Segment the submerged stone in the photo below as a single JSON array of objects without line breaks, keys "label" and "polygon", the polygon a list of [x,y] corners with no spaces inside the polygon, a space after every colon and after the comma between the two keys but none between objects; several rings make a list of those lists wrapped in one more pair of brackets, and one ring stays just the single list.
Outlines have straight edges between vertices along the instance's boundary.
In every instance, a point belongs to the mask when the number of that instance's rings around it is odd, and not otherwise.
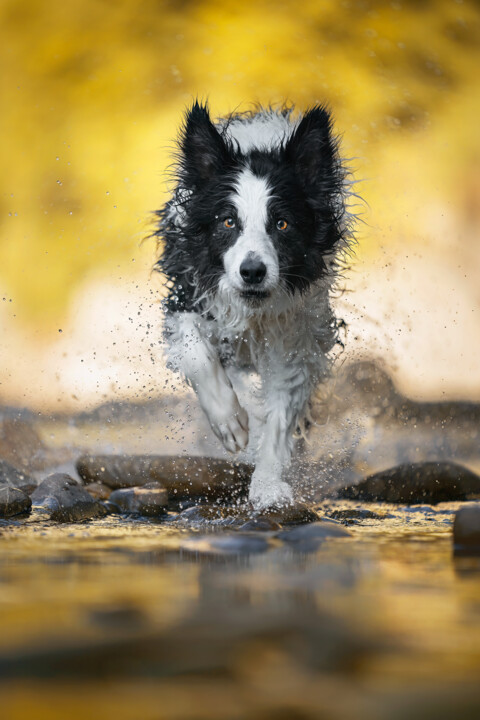
[{"label": "submerged stone", "polygon": [[0,460],[0,487],[3,485],[20,489],[25,493],[30,494],[37,486],[36,481],[26,473],[19,470],[8,462],[4,460]]},{"label": "submerged stone", "polygon": [[106,513],[81,485],[67,474],[58,473],[50,476],[41,483],[32,494],[32,502],[35,507],[42,508],[54,520],[61,522],[74,522],[102,516]]},{"label": "submerged stone", "polygon": [[288,525],[294,525],[310,523],[318,521],[320,518],[319,514],[312,508],[302,502],[297,502],[278,508],[273,508],[263,511],[255,516],[257,520],[264,519],[279,524],[283,526]]},{"label": "submerged stone", "polygon": [[150,517],[155,517],[165,514],[168,501],[168,495],[166,490],[158,483],[148,483],[147,486],[118,489],[112,492],[109,499],[109,504],[115,505],[124,513],[133,514]]},{"label": "submerged stone", "polygon": [[20,489],[5,484],[0,486],[0,518],[6,518],[11,517],[22,513],[29,512],[31,508],[32,502],[29,496]]},{"label": "submerged stone", "polygon": [[254,531],[269,532],[276,531],[281,529],[281,524],[269,517],[263,516],[252,518],[239,527],[240,531],[246,531],[250,532]]},{"label": "submerged stone", "polygon": [[299,552],[311,552],[316,550],[324,541],[334,538],[343,538],[351,536],[350,532],[340,524],[333,521],[323,520],[307,525],[302,525],[294,528],[290,528],[277,533],[276,537],[286,543]]},{"label": "submerged stone", "polygon": [[274,508],[256,513],[249,504],[244,503],[238,506],[212,505],[196,505],[185,510],[179,514],[175,520],[194,526],[212,526],[230,527],[245,531],[275,531],[286,525],[294,525],[313,522],[319,520],[319,515],[312,509],[303,503],[298,503],[279,508]]},{"label": "submerged stone", "polygon": [[151,481],[158,481],[164,486],[172,500],[182,500],[192,498],[221,499],[232,500],[247,492],[252,471],[252,467],[244,463],[230,463],[219,458],[174,456],[140,455],[86,455],[79,458],[75,466],[80,476],[86,483],[101,482],[114,489],[141,486]]},{"label": "submerged stone", "polygon": [[480,477],[476,474],[463,466],[450,462],[426,462],[422,463],[404,464],[371,475],[358,484],[345,487],[339,493],[340,497],[351,499],[394,503],[417,504],[435,504],[441,502],[472,499],[480,496]]},{"label": "submerged stone", "polygon": [[182,550],[196,554],[217,555],[241,555],[256,554],[264,552],[269,548],[269,542],[264,536],[247,533],[231,533],[227,534],[218,534],[189,538],[182,545]]},{"label": "submerged stone", "polygon": [[464,552],[471,554],[480,555],[480,504],[463,507],[456,513],[453,528],[453,537],[456,552]]},{"label": "submerged stone", "polygon": [[362,522],[364,520],[381,520],[392,517],[389,513],[381,514],[362,508],[346,508],[348,509],[335,510],[327,513],[328,517],[334,520],[337,520],[346,525],[348,525]]}]

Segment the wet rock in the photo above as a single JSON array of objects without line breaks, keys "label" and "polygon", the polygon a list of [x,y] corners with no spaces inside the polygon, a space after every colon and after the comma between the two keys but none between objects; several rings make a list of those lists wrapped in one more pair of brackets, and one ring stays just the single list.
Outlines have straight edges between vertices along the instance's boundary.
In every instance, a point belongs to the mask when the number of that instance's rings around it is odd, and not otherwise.
[{"label": "wet rock", "polygon": [[51,519],[62,522],[73,522],[104,516],[104,511],[99,505],[77,481],[65,474],[58,473],[50,476],[41,483],[32,494],[32,502],[34,507],[41,508],[48,513]]},{"label": "wet rock", "polygon": [[20,489],[5,484],[0,486],[0,518],[7,518],[30,511],[32,502],[29,496]]},{"label": "wet rock", "polygon": [[352,508],[347,509],[337,510],[327,513],[329,518],[340,521],[343,524],[348,525],[358,523],[364,520],[382,520],[393,516],[386,513],[382,515],[366,509]]},{"label": "wet rock", "polygon": [[281,508],[273,508],[259,513],[256,517],[258,520],[263,518],[269,521],[277,523],[282,526],[289,525],[295,525],[316,522],[321,518],[316,511],[304,503],[300,502],[296,502]]},{"label": "wet rock", "polygon": [[87,485],[85,488],[91,497],[97,500],[108,500],[112,491],[110,487],[103,483],[99,482],[94,482]]},{"label": "wet rock", "polygon": [[200,457],[140,455],[125,456],[121,455],[84,455],[77,461],[76,468],[81,478],[87,483],[99,481],[114,489],[139,486],[151,481],[158,481],[165,487],[172,499],[179,500],[194,498],[219,499],[233,500],[247,492],[252,470],[252,467],[244,463],[231,463],[216,458]]},{"label": "wet rock", "polygon": [[238,533],[210,535],[190,538],[182,545],[182,551],[186,551],[191,553],[205,555],[243,555],[263,553],[269,548],[269,541],[263,536],[236,532]]},{"label": "wet rock", "polygon": [[230,507],[210,505],[195,505],[182,511],[173,521],[195,527],[210,527],[214,526],[223,527],[239,528],[249,519],[247,506],[234,507]]},{"label": "wet rock", "polygon": [[31,493],[37,486],[36,481],[26,473],[19,470],[5,460],[0,460],[0,486],[8,486],[20,489],[27,494]]},{"label": "wet rock", "polygon": [[480,555],[480,504],[463,507],[456,513],[453,528],[453,534],[455,549],[456,552],[462,552],[470,554]]},{"label": "wet rock", "polygon": [[435,504],[440,502],[473,499],[480,496],[480,477],[468,469],[455,463],[447,462],[425,462],[400,465],[371,475],[357,485],[344,487],[339,493],[340,497],[351,499],[394,503],[417,504]]},{"label": "wet rock", "polygon": [[281,524],[269,517],[260,516],[251,519],[246,522],[240,526],[239,530],[242,531],[249,531],[247,532],[256,531],[267,532],[276,531],[281,529]]},{"label": "wet rock", "polygon": [[105,515],[120,514],[121,510],[119,506],[109,500],[105,500],[103,501],[99,501],[98,504],[100,506],[104,509],[105,513]]},{"label": "wet rock", "polygon": [[344,528],[341,524],[331,521],[322,520],[308,525],[303,525],[293,528],[284,530],[275,535],[281,540],[289,545],[298,552],[311,552],[317,550],[322,543],[329,539],[351,537],[350,532]]},{"label": "wet rock", "polygon": [[166,490],[158,483],[149,483],[142,487],[135,487],[119,489],[112,492],[109,499],[110,503],[119,507],[121,512],[125,513],[151,517],[155,517],[165,514],[168,501],[168,495]]},{"label": "wet rock", "polygon": [[260,529],[264,531],[277,530],[285,525],[295,525],[303,523],[316,522],[319,518],[318,513],[303,503],[298,503],[280,508],[271,509],[258,513],[253,510],[250,505],[245,503],[237,506],[197,505],[187,509],[179,514],[176,520],[192,526],[215,526],[236,528],[242,530],[251,531]]}]

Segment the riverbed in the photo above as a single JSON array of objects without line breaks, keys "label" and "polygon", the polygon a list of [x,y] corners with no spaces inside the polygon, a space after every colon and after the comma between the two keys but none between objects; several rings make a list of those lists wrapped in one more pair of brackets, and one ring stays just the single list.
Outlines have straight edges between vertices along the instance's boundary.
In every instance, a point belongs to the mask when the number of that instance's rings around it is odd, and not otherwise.
[{"label": "riverbed", "polygon": [[[312,443],[303,454],[301,467],[311,469],[298,484],[304,508],[317,521],[298,522],[280,518],[255,525],[255,515],[243,501],[213,501],[171,506],[161,515],[149,518],[116,513],[81,522],[55,522],[39,510],[0,521],[0,666],[2,719],[44,718],[189,719],[307,720],[311,718],[477,718],[480,706],[480,556],[457,554],[452,538],[453,516],[469,500],[403,504],[340,498],[336,490],[348,481],[354,484],[369,471],[401,461],[453,460],[478,469],[478,407],[466,404],[420,406],[396,395],[375,376],[362,396],[356,381],[355,422],[346,422],[352,407],[333,408],[327,423],[314,430]],[[215,445],[193,407],[185,428],[186,406],[162,401],[164,405],[109,407],[81,417],[32,417],[5,411],[5,416],[17,418],[18,437],[26,437],[29,426],[39,439],[34,453],[17,443],[17,461],[29,462],[38,481],[56,469],[75,475],[79,453],[173,452],[181,441],[188,452],[211,453]],[[323,433],[323,455],[317,433]],[[388,394],[388,404],[377,401]]]}]

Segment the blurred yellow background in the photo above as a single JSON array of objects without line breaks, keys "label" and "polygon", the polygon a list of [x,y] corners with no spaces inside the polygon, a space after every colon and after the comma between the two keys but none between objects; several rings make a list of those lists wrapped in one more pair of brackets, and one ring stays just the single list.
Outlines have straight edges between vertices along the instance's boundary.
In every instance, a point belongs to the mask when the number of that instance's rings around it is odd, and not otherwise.
[{"label": "blurred yellow background", "polygon": [[[307,0],[303,3],[259,0],[239,4],[227,1],[107,0],[4,0],[0,5],[1,106],[0,287],[3,299],[2,334],[17,338],[4,342],[1,396],[11,402],[36,404],[35,392],[24,392],[49,343],[57,343],[59,328],[68,333],[73,303],[90,282],[137,280],[147,282],[154,255],[154,243],[140,243],[149,232],[150,213],[166,199],[166,169],[184,107],[195,97],[208,98],[214,116],[249,107],[249,102],[272,103],[290,100],[300,109],[319,101],[331,104],[345,155],[350,158],[367,206],[359,233],[358,257],[365,263],[388,262],[390,252],[447,258],[447,264],[480,269],[480,136],[479,129],[480,6],[472,0],[363,1]],[[479,298],[472,289],[471,311]],[[12,376],[24,372],[21,383]],[[465,282],[476,287],[476,277]]]}]

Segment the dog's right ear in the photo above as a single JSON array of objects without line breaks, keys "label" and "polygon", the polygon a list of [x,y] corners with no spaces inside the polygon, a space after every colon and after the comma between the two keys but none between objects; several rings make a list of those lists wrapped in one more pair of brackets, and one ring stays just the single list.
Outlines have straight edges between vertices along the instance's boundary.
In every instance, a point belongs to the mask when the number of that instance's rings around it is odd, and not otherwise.
[{"label": "dog's right ear", "polygon": [[209,180],[226,165],[228,158],[228,150],[221,136],[211,121],[207,105],[201,105],[196,100],[191,109],[187,111],[180,144],[182,152],[182,166],[188,180],[197,186]]}]

